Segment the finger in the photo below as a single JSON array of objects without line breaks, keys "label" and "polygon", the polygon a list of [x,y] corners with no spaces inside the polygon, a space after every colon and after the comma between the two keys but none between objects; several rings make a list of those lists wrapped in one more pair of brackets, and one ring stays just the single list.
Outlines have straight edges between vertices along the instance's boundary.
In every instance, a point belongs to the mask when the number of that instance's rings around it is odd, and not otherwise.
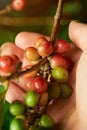
[{"label": "finger", "polygon": [[[38,37],[43,36],[42,34],[27,32],[22,32],[18,34],[15,39],[15,42],[17,46],[23,48],[21,49],[25,49],[30,46],[34,46],[35,48],[35,43]],[[76,46],[72,44],[71,47],[70,51],[69,51],[68,55],[72,60],[73,62],[77,61],[77,60],[79,57],[81,53],[81,50],[76,47]],[[29,64],[29,62],[25,57],[23,60],[23,67]],[[45,36],[43,37],[46,37],[49,41],[49,37]]]},{"label": "finger", "polygon": [[71,49],[70,47],[69,53],[68,51],[66,55],[69,57],[71,58],[69,59],[71,59],[73,63],[77,61],[79,59],[82,52],[82,51],[73,44],[71,44]]},{"label": "finger", "polygon": [[69,30],[69,35],[71,39],[77,46],[84,51],[81,56],[79,61],[78,63],[76,75],[76,99],[77,109],[79,117],[79,126],[78,126],[79,128],[77,129],[82,130],[84,129],[85,130],[87,129],[87,117],[86,119],[87,115],[87,100],[86,102],[87,94],[87,70],[86,72],[87,64],[87,51],[85,51],[83,50],[87,50],[87,25],[85,24],[77,23],[73,21],[73,22],[70,23]]},{"label": "finger", "polygon": [[69,36],[72,41],[82,50],[87,50],[87,24],[78,23],[74,21],[72,21],[69,26]]},{"label": "finger", "polygon": [[10,82],[9,85],[9,87],[6,93],[6,100],[11,103],[15,100],[20,100],[18,101],[26,102],[24,101],[25,97],[25,91],[18,86],[18,85],[13,82]]},{"label": "finger", "polygon": [[79,130],[86,130],[87,128],[87,99],[86,101],[87,97],[87,51],[84,51],[82,54],[78,63],[76,77],[76,94],[77,108],[79,116],[80,121],[80,125],[79,128],[80,126]]},{"label": "finger", "polygon": [[18,56],[20,60],[22,60],[24,56],[24,51],[18,47],[13,43],[9,42],[7,42],[3,44],[0,49],[0,55],[2,56],[3,55],[7,55],[14,54]]},{"label": "finger", "polygon": [[[6,94],[6,100],[11,103],[11,102],[15,100],[19,100],[23,102],[24,102],[24,99],[25,91],[16,84],[12,82],[10,82],[9,87]],[[0,54],[1,56],[4,55],[16,54],[19,58],[21,61],[23,59],[24,55],[24,51],[18,47],[13,43],[9,42],[7,42],[3,44],[0,49]]]},{"label": "finger", "polygon": [[16,45],[15,43],[7,42],[3,44],[0,49],[0,54],[1,56],[5,55],[9,55],[14,54],[18,56],[20,60],[21,62],[22,60],[22,67],[23,67],[30,64],[28,60],[24,57],[24,50],[23,50],[17,46]]},{"label": "finger", "polygon": [[[64,100],[65,99],[56,99],[52,104],[48,106],[47,113],[51,115],[55,122],[56,123],[60,123],[61,121],[68,120],[69,117],[72,112],[75,108],[75,103],[73,99],[73,94],[72,96]],[[70,109],[70,114],[69,112]]]},{"label": "finger", "polygon": [[[35,47],[36,40],[40,37],[42,37],[42,36],[46,38],[48,41],[49,39],[49,37],[47,36],[42,35],[42,34],[30,32],[21,32],[18,34],[17,35],[15,38],[15,44],[20,48],[24,50],[28,47],[33,46],[31,47]],[[24,63],[22,65],[23,67],[27,65],[31,65],[31,63],[29,63],[29,62],[26,58],[25,56],[22,61]]]},{"label": "finger", "polygon": [[16,36],[15,41],[16,45],[21,48],[24,49],[25,49],[30,46],[36,47],[35,46],[35,42],[38,37],[43,36],[41,34],[35,33],[25,32],[21,32]]}]

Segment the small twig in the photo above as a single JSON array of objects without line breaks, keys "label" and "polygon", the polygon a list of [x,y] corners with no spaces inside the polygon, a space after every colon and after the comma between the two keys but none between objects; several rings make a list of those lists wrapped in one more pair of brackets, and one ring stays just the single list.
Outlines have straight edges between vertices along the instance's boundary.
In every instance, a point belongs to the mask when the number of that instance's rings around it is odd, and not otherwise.
[{"label": "small twig", "polygon": [[62,14],[63,2],[65,0],[59,0],[58,3],[58,4],[55,16],[54,17],[54,22],[51,35],[51,36],[50,40],[53,44],[56,38],[57,34],[57,33],[59,29],[60,22]]},{"label": "small twig", "polygon": [[0,16],[3,15],[10,13],[12,10],[12,5],[10,4],[8,5],[4,8],[5,9],[0,10]]},{"label": "small twig", "polygon": [[3,81],[14,79],[15,77],[19,77],[31,72],[35,71],[33,70],[38,70],[39,69],[41,65],[45,64],[47,62],[47,58],[42,59],[38,64],[37,64],[32,67],[27,69],[23,71],[17,72],[14,73],[9,76],[5,77],[0,77],[0,82],[5,82]]},{"label": "small twig", "polygon": [[45,64],[47,62],[47,58],[42,59],[38,64],[37,64],[33,66],[33,67],[19,73],[18,72],[18,76],[22,76],[26,74],[35,70],[38,70],[39,69],[41,65]]}]

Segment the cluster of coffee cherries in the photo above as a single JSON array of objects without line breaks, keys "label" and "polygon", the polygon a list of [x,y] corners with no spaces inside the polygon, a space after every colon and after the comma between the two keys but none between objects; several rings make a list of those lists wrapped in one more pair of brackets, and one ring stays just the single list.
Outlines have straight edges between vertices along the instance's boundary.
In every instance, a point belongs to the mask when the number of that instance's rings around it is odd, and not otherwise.
[{"label": "cluster of coffee cherries", "polygon": [[[71,45],[65,40],[58,39],[60,40],[58,40],[53,44],[44,37],[39,37],[36,42],[34,47],[30,46],[25,49],[24,53],[26,58],[29,62],[29,66],[31,64],[30,70],[32,70],[33,72],[33,65],[34,67],[34,72],[31,76],[27,74],[26,79],[25,85],[27,86],[28,90],[25,96],[25,104],[19,101],[13,101],[10,106],[10,112],[14,117],[10,125],[10,130],[35,130],[52,129],[54,125],[54,123],[53,118],[46,114],[46,112],[47,106],[54,100],[58,98],[66,98],[70,96],[72,92],[72,88],[71,87],[68,83],[69,74],[72,66],[72,62],[70,58],[65,55],[70,51]],[[13,74],[16,73],[20,73],[22,69],[21,68],[21,63],[19,59],[16,55],[5,55],[0,57],[0,73],[4,74],[8,76]],[[40,61],[45,61],[44,64],[39,64],[43,62]],[[28,69],[29,68],[25,67],[26,68]]]}]

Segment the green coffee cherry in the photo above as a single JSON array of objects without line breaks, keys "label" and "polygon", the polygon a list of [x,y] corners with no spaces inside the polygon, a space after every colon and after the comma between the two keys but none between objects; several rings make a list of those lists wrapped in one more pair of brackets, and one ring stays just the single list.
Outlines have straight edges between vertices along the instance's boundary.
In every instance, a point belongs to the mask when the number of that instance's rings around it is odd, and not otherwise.
[{"label": "green coffee cherry", "polygon": [[54,97],[54,99],[60,96],[60,88],[58,83],[54,82],[52,83],[50,83],[48,87],[48,91],[49,99],[53,99]]},{"label": "green coffee cherry", "polygon": [[52,118],[48,115],[47,114],[43,114],[40,119],[40,123],[42,127],[53,127],[54,126],[54,122]]},{"label": "green coffee cherry", "polygon": [[56,81],[63,82],[67,81],[68,77],[68,73],[67,69],[66,69],[63,67],[58,66],[60,67],[55,67],[52,71],[52,76]]},{"label": "green coffee cherry", "polygon": [[24,113],[25,107],[23,103],[18,101],[13,102],[10,106],[10,113],[15,116],[22,115]]},{"label": "green coffee cherry", "polygon": [[39,100],[39,94],[38,94],[34,91],[30,90],[32,91],[27,92],[26,97],[25,95],[25,99],[27,106],[31,107],[35,107],[37,104]]},{"label": "green coffee cherry", "polygon": [[10,130],[27,130],[25,128],[25,124],[24,120],[20,119],[16,119],[16,118],[12,120],[10,126]]},{"label": "green coffee cherry", "polygon": [[66,83],[61,83],[60,86],[60,96],[64,98],[65,98],[69,97],[72,93],[72,89],[70,85]]}]

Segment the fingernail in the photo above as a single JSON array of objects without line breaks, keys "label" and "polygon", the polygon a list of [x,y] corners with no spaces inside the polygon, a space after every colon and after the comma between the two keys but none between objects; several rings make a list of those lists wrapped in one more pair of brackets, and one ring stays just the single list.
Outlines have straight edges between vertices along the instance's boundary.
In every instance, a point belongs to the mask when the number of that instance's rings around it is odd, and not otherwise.
[{"label": "fingernail", "polygon": [[87,23],[87,18],[83,18],[85,17],[81,18],[76,19],[78,20],[73,20],[79,23]]},{"label": "fingernail", "polygon": [[70,20],[71,22],[74,21],[80,23],[81,22],[80,19],[72,19]]}]

